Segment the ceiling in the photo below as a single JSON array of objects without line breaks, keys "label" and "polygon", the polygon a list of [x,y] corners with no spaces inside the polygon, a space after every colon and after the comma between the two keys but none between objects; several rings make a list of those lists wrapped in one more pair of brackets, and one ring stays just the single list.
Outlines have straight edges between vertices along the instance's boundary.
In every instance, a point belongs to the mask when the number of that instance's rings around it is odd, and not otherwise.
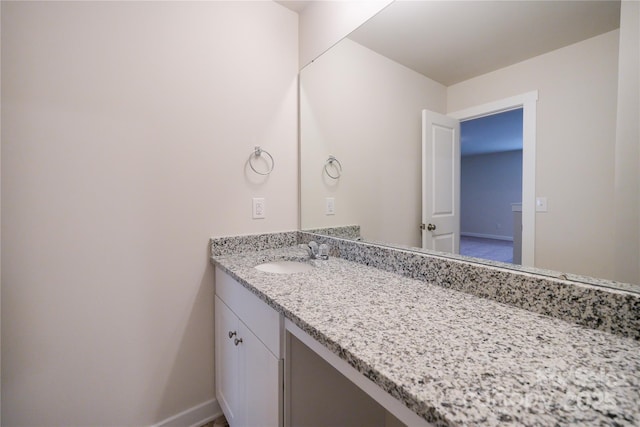
[{"label": "ceiling", "polygon": [[299,13],[303,11],[309,3],[313,2],[315,0],[275,0],[275,2],[280,4],[285,7],[297,13]]},{"label": "ceiling", "polygon": [[522,108],[461,122],[461,156],[485,154],[517,150],[522,150],[523,126],[523,121]]},{"label": "ceiling", "polygon": [[[618,28],[620,17],[620,0],[396,0],[349,35],[350,39],[447,86],[496,70]],[[299,14],[311,3],[328,0],[275,0],[280,4]]]},{"label": "ceiling", "polygon": [[430,78],[448,86],[600,34],[619,28],[620,1],[533,1],[409,1],[397,0],[350,34],[349,38]]},{"label": "ceiling", "polygon": [[[447,86],[496,70],[618,28],[620,17],[620,0],[597,1],[593,0],[477,0],[471,1],[449,0],[396,0],[349,35],[350,39],[360,44]],[[461,155],[473,155],[522,149],[522,118],[521,109],[461,123]],[[285,0],[277,2],[299,14],[309,4],[320,0],[300,1]]]}]

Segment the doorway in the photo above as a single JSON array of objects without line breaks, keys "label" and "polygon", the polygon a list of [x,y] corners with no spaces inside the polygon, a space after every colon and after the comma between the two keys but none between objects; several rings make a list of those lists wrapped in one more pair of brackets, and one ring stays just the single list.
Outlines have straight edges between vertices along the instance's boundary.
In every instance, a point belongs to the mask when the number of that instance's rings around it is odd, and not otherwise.
[{"label": "doorway", "polygon": [[460,254],[488,260],[517,264],[521,264],[521,232],[522,228],[521,215],[522,189],[522,140],[523,108],[511,110],[460,122],[460,153],[461,157],[460,170]]},{"label": "doorway", "polygon": [[538,96],[538,91],[533,91],[467,109],[449,113],[448,115],[461,121],[465,121],[519,108],[522,108],[522,232],[522,251],[521,255],[522,265],[535,267],[535,181],[536,147],[536,107]]}]

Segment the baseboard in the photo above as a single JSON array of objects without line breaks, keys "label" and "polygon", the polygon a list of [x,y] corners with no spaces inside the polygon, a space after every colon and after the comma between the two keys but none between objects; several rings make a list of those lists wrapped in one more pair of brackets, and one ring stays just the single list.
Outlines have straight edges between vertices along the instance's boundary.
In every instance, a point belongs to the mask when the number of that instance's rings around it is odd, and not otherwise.
[{"label": "baseboard", "polygon": [[498,240],[509,241],[513,241],[513,237],[509,236],[499,235],[484,234],[480,233],[465,232],[461,232],[461,236],[471,237],[484,238]]},{"label": "baseboard", "polygon": [[222,415],[222,411],[216,399],[212,399],[168,418],[150,427],[199,427],[209,422]]}]

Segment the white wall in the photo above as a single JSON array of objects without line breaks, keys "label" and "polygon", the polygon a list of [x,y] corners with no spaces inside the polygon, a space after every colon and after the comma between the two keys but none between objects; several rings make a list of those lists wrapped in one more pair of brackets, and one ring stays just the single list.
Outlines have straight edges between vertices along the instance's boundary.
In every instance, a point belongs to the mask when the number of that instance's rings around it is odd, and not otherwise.
[{"label": "white wall", "polygon": [[[2,302],[1,304],[2,286],[2,274],[1,261],[0,263],[0,331],[2,330],[1,323],[2,316],[1,314],[1,310]],[[0,425],[2,425],[2,406],[1,402],[2,390],[2,379],[1,368],[0,370]],[[2,140],[0,136],[0,190],[2,187],[1,172],[1,148]],[[2,7],[0,7],[0,34],[2,34]],[[1,118],[2,104],[0,101],[0,135],[2,134],[2,128],[1,124],[2,122]],[[1,189],[0,191],[0,225],[2,222],[1,195]],[[1,332],[0,335],[0,367],[2,366],[1,353],[2,355],[1,344]],[[0,82],[2,82],[1,74],[1,65],[2,61],[0,57]],[[2,94],[1,83],[0,86],[0,99],[2,98]],[[2,242],[1,236],[2,232],[0,226],[0,242]],[[1,259],[1,245],[0,243],[0,261]],[[2,49],[0,48],[0,54]]]},{"label": "white wall", "polygon": [[[425,108],[440,112],[445,110],[446,92],[445,87],[346,38],[301,72],[300,112],[301,116],[301,228],[315,228],[355,224],[360,225],[362,234],[366,239],[420,246],[421,187],[420,183],[421,159],[421,110]],[[323,167],[329,155],[335,155],[343,167],[343,176],[337,181],[329,179],[323,172]],[[336,215],[325,216],[325,197],[335,197]]]},{"label": "white wall", "polygon": [[453,112],[534,90],[540,91],[537,107],[536,195],[548,197],[548,212],[536,215],[535,265],[543,268],[607,278],[614,277],[614,227],[610,226],[613,219],[614,150],[616,135],[616,107],[618,67],[618,30],[616,30],[449,87],[447,93],[447,111]]},{"label": "white wall", "polygon": [[[2,397],[4,426],[150,425],[214,397],[213,376],[213,276],[207,253],[208,237],[295,229],[297,225],[297,14],[271,2],[2,2]],[[246,161],[256,143],[269,150],[276,160],[276,170],[264,181],[247,172]],[[252,196],[267,197],[267,220],[250,219]]]},{"label": "white wall", "polygon": [[305,66],[381,10],[395,0],[342,0],[340,1],[310,1],[300,14],[299,46],[300,69]]},{"label": "white wall", "polygon": [[461,188],[461,234],[472,235],[479,237],[513,239],[513,215],[511,203],[521,203],[522,191],[522,149],[513,151],[466,156],[461,157],[461,176],[460,180]]},{"label": "white wall", "polygon": [[616,139],[615,154],[615,278],[620,281],[635,283],[640,283],[640,123],[638,119],[640,115],[640,3],[636,1],[623,1],[621,5],[620,44]]}]

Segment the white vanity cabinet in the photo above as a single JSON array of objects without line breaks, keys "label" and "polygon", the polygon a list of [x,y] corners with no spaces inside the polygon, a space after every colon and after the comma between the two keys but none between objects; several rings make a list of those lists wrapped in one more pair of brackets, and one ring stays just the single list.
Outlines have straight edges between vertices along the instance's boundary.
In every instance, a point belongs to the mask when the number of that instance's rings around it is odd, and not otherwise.
[{"label": "white vanity cabinet", "polygon": [[302,425],[309,427],[321,427],[329,425],[365,425],[374,427],[423,426],[428,425],[414,413],[299,328],[222,270],[216,267],[215,281],[215,379],[216,397],[231,427],[296,427]]},{"label": "white vanity cabinet", "polygon": [[238,426],[283,426],[283,369],[281,335],[283,324],[282,316],[220,269],[216,269],[215,324],[215,367],[216,397],[231,427]]}]

